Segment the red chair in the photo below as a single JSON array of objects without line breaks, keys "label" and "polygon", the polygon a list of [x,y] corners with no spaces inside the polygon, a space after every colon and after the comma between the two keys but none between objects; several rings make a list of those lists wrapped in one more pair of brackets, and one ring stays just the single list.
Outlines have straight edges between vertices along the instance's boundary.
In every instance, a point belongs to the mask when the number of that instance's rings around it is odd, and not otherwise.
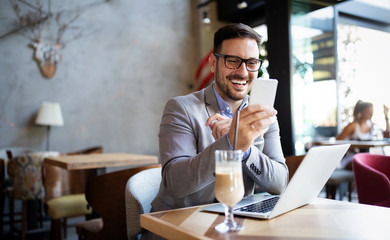
[{"label": "red chair", "polygon": [[390,156],[365,153],[359,153],[354,156],[353,163],[353,168],[355,180],[359,203],[381,206],[390,207]]}]

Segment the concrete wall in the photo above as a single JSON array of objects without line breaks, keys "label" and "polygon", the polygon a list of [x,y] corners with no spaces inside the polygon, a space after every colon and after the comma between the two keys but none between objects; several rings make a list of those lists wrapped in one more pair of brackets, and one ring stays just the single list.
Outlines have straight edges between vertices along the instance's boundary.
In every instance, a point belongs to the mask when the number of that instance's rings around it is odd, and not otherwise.
[{"label": "concrete wall", "polygon": [[[30,42],[23,30],[0,39],[0,149],[12,146],[25,146],[40,150],[46,150],[46,127],[33,124],[42,101],[53,101],[61,104],[65,125],[61,127],[52,127],[50,137],[50,149],[62,152],[72,151],[95,145],[102,145],[105,152],[127,152],[149,154],[158,154],[158,132],[161,115],[166,101],[175,96],[185,94],[191,91],[190,87],[196,67],[193,27],[191,21],[197,1],[165,0],[131,1],[114,0],[107,2],[102,1],[89,6],[73,24],[89,34],[68,43],[62,51],[62,59],[57,66],[57,71],[53,79],[47,79],[42,76],[33,57],[33,49],[27,46]],[[0,35],[9,31],[15,27],[17,20],[9,1],[1,0],[0,5]],[[63,9],[82,5],[77,1],[62,1]],[[45,31],[46,40],[56,34],[54,29]],[[58,11],[60,6],[52,0],[52,8],[54,12]]]}]

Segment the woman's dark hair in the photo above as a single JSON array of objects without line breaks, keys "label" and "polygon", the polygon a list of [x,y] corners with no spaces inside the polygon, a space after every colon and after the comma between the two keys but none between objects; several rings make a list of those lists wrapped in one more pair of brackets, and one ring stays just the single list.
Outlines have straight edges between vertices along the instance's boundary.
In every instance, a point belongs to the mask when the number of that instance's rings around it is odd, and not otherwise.
[{"label": "woman's dark hair", "polygon": [[358,100],[358,101],[355,105],[353,112],[353,114],[354,120],[355,120],[359,119],[362,112],[368,108],[373,106],[373,104],[369,102],[365,102],[361,100]]},{"label": "woman's dark hair", "polygon": [[261,39],[262,41],[262,36],[260,35],[254,30],[250,27],[244,24],[240,23],[237,23],[233,24],[229,24],[222,27],[214,33],[214,53],[218,53],[221,49],[222,43],[225,40],[237,38],[248,38],[253,39],[256,41],[259,48],[260,50]]}]

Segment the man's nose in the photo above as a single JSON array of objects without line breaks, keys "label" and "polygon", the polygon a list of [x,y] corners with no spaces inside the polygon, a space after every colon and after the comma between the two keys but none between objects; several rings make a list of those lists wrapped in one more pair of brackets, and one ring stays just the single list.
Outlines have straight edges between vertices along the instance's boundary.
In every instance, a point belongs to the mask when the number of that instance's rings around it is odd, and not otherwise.
[{"label": "man's nose", "polygon": [[239,68],[236,69],[237,74],[238,73],[241,73],[246,76],[248,75],[248,72],[246,67],[246,63],[244,62],[243,61]]}]

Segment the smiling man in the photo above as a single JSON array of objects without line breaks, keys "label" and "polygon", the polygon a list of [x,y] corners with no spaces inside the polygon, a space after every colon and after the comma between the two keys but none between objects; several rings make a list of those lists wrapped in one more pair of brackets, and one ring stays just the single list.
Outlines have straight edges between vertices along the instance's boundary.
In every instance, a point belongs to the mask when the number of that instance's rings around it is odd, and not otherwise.
[{"label": "smiling man", "polygon": [[214,189],[215,177],[214,173],[215,165],[214,151],[224,149],[231,149],[234,139],[236,112],[240,110],[236,150],[238,148],[244,152],[242,161],[245,195],[253,194],[256,184],[259,190],[268,192],[272,194],[279,194],[287,187],[288,173],[280,142],[279,127],[275,116],[277,111],[261,105],[248,105],[248,93],[262,63],[259,59],[259,48],[261,41],[261,36],[251,28],[243,24],[230,24],[219,29],[214,36],[214,51],[209,60],[210,67],[215,74],[214,82],[204,89],[187,95],[173,98],[165,106],[160,126],[159,139],[160,155],[162,166],[162,180],[158,194],[152,203],[152,211],[158,211],[211,203],[215,201]]}]

